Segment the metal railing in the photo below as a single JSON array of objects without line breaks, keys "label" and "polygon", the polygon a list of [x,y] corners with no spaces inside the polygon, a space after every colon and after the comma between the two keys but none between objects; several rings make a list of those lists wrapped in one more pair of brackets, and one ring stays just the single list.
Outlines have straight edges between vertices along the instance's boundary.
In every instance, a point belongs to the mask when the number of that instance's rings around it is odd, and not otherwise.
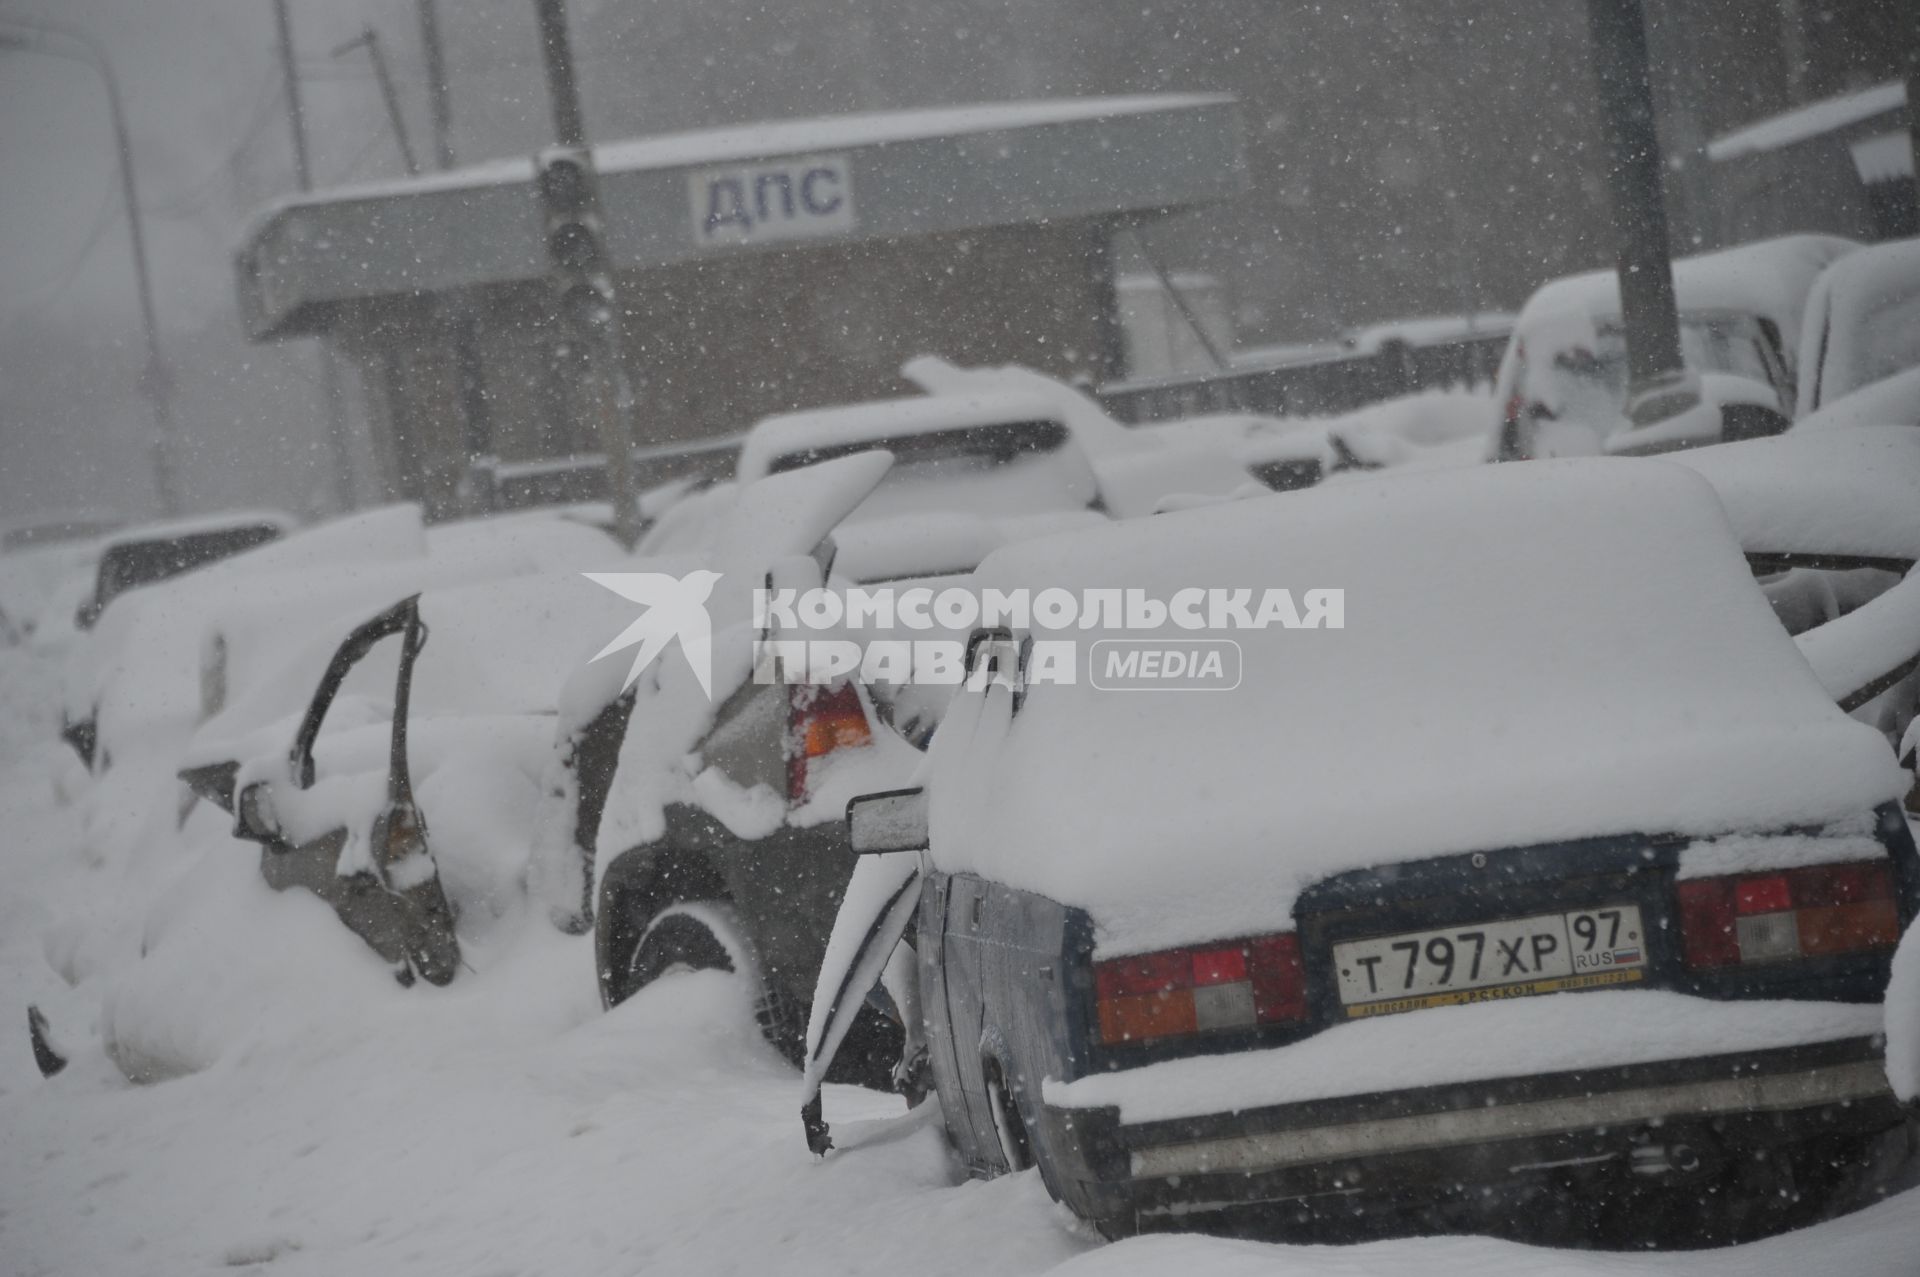
[{"label": "metal railing", "polygon": [[1508,332],[1496,331],[1444,343],[1414,345],[1388,341],[1375,353],[1345,355],[1330,359],[1146,381],[1113,383],[1094,392],[1097,399],[1118,420],[1137,423],[1216,413],[1248,412],[1280,416],[1321,416],[1349,412],[1372,403],[1426,390],[1491,384],[1508,340]]}]

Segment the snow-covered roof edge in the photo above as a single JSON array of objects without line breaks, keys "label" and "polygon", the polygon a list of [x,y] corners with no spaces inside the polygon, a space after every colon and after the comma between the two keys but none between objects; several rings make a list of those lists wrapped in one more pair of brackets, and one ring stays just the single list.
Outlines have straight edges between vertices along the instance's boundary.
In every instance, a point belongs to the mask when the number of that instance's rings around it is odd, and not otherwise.
[{"label": "snow-covered roof edge", "polygon": [[1756,153],[1780,149],[1903,107],[1906,102],[1905,84],[1893,80],[1874,87],[1809,103],[1755,122],[1708,141],[1705,150],[1710,161],[1721,162]]},{"label": "snow-covered roof edge", "polygon": [[[602,142],[592,145],[597,173],[607,174],[774,158],[780,156],[1152,113],[1233,103],[1232,95],[1213,93],[1166,93],[1107,97],[1053,99],[865,113],[722,126]],[[249,240],[277,215],[294,208],[341,202],[500,186],[533,180],[533,158],[516,156],[485,161],[439,173],[338,186],[279,198],[260,207],[244,233]]]}]

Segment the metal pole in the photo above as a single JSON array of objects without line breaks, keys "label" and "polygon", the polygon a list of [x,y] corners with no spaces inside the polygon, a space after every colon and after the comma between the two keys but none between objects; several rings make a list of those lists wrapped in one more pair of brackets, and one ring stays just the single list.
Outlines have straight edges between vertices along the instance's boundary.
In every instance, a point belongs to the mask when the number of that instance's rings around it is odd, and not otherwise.
[{"label": "metal pole", "polygon": [[277,47],[282,69],[287,105],[297,188],[304,193],[312,188],[311,170],[304,121],[301,84],[295,63],[288,0],[272,0],[277,32]]},{"label": "metal pole", "polygon": [[[138,307],[144,335],[146,362],[140,381],[141,392],[148,398],[154,421],[154,432],[149,448],[157,498],[164,515],[179,513],[179,496],[172,463],[174,428],[172,399],[173,379],[165,360],[158,331],[143,224],[138,196],[131,140],[117,77],[104,51],[93,38],[80,30],[38,23],[7,16],[0,21],[35,37],[18,45],[87,64],[96,71],[105,86],[115,139],[118,179],[129,228],[129,238]],[[82,52],[78,56],[43,43],[50,36],[71,40]]]},{"label": "metal pole", "polygon": [[436,0],[418,0],[418,11],[428,84],[431,123],[436,167],[441,170],[451,169],[456,164],[451,141],[450,91],[438,18]]},{"label": "metal pole", "polygon": [[1687,376],[1681,352],[1664,201],[1661,152],[1655,126],[1644,19],[1640,0],[1588,0],[1587,9],[1606,139],[1629,374],[1628,415],[1637,426],[1665,419],[1698,403],[1698,390]]},{"label": "metal pole", "polygon": [[332,49],[332,56],[338,58],[357,48],[366,47],[391,129],[408,176],[418,176],[420,171],[377,30],[369,25],[357,36]]},{"label": "metal pole", "polygon": [[[463,415],[465,449],[470,459],[488,455],[492,450],[491,414],[485,391],[484,364],[479,345],[481,303],[469,296],[443,298],[438,306],[439,319],[450,339],[454,353]],[[435,0],[416,0],[428,83],[434,162],[437,169],[444,171],[454,168],[456,159],[451,140],[450,85]]]},{"label": "metal pole", "polygon": [[[353,505],[354,470],[345,428],[342,396],[333,355],[322,335],[319,348],[320,373],[326,429],[332,464],[336,504],[343,511]],[[288,0],[273,0],[278,52],[284,80],[297,188],[304,193],[311,190],[312,180],[300,83],[295,60]]]},{"label": "metal pole", "polygon": [[[591,419],[607,459],[609,496],[614,510],[616,535],[630,547],[638,538],[639,526],[631,475],[632,422],[636,399],[625,369],[617,291],[610,264],[603,279],[607,305],[566,312],[589,365],[582,383]],[[599,214],[592,166],[575,77],[563,0],[534,0],[557,140],[561,147],[577,149],[587,175],[586,187],[595,215]]]},{"label": "metal pole", "polygon": [[581,147],[587,144],[574,70],[563,0],[535,0],[543,58],[547,76],[557,143],[562,146]]}]

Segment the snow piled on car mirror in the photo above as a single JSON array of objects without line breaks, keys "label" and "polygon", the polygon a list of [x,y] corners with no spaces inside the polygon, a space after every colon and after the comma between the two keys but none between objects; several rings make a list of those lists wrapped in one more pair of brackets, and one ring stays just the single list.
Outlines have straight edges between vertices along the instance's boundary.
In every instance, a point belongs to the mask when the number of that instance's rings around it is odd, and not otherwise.
[{"label": "snow piled on car mirror", "polygon": [[1108,693],[1088,685],[1033,685],[996,746],[955,766],[938,740],[931,821],[938,863],[1088,908],[1102,953],[1140,952],[1206,935],[1256,934],[1284,924],[1304,886],[1345,870],[1460,852],[1640,831],[1710,834],[1830,822],[1871,810],[1905,789],[1884,740],[1837,710],[1768,608],[1710,487],[1664,461],[1595,460],[1404,475],[1065,535],[996,552],[978,574],[991,587],[1139,588],[1164,598],[1188,586],[1345,590],[1345,628],[1240,630],[1244,678],[1234,695]]}]

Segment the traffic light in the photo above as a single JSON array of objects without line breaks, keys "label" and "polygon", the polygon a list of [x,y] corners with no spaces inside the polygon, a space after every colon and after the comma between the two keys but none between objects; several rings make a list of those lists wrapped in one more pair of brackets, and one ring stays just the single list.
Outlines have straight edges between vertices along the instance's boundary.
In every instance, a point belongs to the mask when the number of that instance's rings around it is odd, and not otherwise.
[{"label": "traffic light", "polygon": [[544,241],[553,283],[563,317],[584,329],[603,329],[613,322],[613,287],[605,246],[604,227],[591,160],[584,148],[562,146],[545,149],[536,156],[537,185],[543,211]]}]

